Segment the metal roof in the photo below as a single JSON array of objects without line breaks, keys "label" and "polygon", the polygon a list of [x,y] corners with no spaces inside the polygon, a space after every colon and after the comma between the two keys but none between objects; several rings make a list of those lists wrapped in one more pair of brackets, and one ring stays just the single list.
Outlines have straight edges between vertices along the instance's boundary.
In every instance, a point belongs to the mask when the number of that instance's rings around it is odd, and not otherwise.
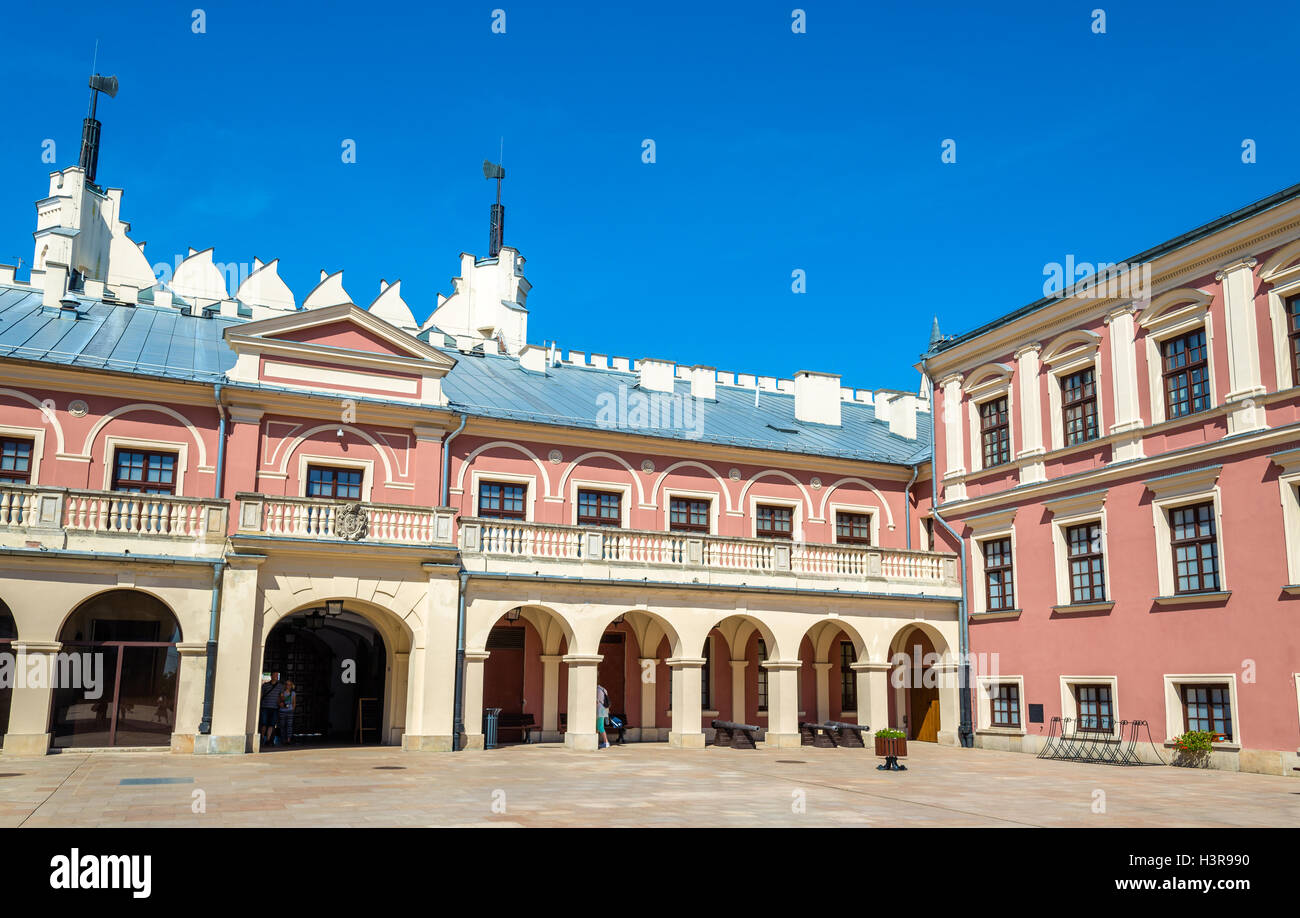
[{"label": "metal roof", "polygon": [[[717,385],[715,401],[693,400],[687,380],[674,381],[675,416],[656,427],[635,427],[635,408],[618,417],[618,404],[636,406],[636,395],[667,395],[640,390],[637,373],[562,365],[549,367],[544,374],[523,369],[515,358],[496,355],[477,356],[442,348],[458,361],[442,384],[452,410],[472,415],[588,429],[604,429],[687,442],[695,441],[802,454],[829,456],[909,466],[929,459],[932,416],[918,411],[916,440],[890,434],[887,422],[877,420],[872,406],[854,402],[841,402],[842,424],[838,427],[796,421],[792,393],[756,389]],[[44,307],[39,288],[0,286],[0,357],[211,384],[224,383],[237,358],[224,339],[226,328],[244,323],[244,319],[185,315],[175,308],[113,305],[75,295],[77,311]]]}]

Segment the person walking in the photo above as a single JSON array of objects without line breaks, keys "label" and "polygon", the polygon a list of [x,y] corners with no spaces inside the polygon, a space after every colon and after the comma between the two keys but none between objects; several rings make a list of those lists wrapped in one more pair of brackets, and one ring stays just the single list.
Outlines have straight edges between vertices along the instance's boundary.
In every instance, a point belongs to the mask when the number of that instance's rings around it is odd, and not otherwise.
[{"label": "person walking", "polygon": [[280,679],[280,672],[273,672],[270,676],[270,680],[262,685],[259,724],[262,734],[262,747],[271,745],[272,736],[277,723],[283,684]]},{"label": "person walking", "polygon": [[605,726],[609,711],[609,694],[603,686],[598,684],[596,689],[597,713],[597,731],[599,742],[598,749],[610,748]]},{"label": "person walking", "polygon": [[280,733],[280,737],[277,742],[282,740],[285,745],[289,745],[292,739],[293,729],[294,710],[296,706],[296,695],[295,686],[292,680],[286,680],[280,700],[278,719],[278,726]]}]

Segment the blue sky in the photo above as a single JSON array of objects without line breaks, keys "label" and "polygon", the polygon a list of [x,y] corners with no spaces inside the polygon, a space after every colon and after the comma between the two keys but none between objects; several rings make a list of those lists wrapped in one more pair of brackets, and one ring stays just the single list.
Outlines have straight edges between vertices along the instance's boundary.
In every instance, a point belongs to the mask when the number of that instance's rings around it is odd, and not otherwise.
[{"label": "blue sky", "polygon": [[[219,263],[276,258],[300,302],[323,269],[344,271],[345,286],[363,306],[395,277],[419,319],[450,286],[461,250],[484,254],[492,188],[478,169],[504,138],[506,239],[528,258],[530,338],[571,348],[787,377],[800,368],[841,373],[847,386],[914,388],[933,313],[954,334],[1041,297],[1048,262],[1119,260],[1300,180],[1300,120],[1293,117],[1299,8],[1292,2],[957,2],[796,0],[806,12],[806,34],[791,32],[792,2],[570,3],[511,0],[451,4],[317,3],[300,11],[280,3],[68,3],[56,15],[38,4],[10,5],[0,72],[8,101],[0,146],[0,261],[31,260],[34,203],[48,188],[41,143],[54,139],[59,167],[75,164],[95,39],[101,72],[120,76],[119,98],[102,102],[101,184],[125,187],[124,214],[153,263],[214,245]],[[207,32],[194,34],[191,10],[203,4]],[[505,9],[506,34],[491,32],[493,8]],[[956,140],[957,162],[941,163],[943,140]],[[1092,32],[1094,7],[1106,10],[1106,34]],[[1244,139],[1257,142],[1257,163],[1242,163]],[[342,162],[343,140],[356,140],[357,162]],[[806,293],[792,293],[792,271],[806,271]],[[641,162],[644,139],[655,140],[656,163]]]}]

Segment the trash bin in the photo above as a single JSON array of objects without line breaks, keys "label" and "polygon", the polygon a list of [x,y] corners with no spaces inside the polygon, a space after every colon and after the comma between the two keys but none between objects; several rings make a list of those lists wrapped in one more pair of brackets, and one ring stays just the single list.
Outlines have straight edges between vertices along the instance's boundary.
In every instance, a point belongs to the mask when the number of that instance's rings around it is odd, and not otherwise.
[{"label": "trash bin", "polygon": [[502,708],[484,708],[483,725],[484,743],[485,749],[495,749],[498,744],[498,719]]}]

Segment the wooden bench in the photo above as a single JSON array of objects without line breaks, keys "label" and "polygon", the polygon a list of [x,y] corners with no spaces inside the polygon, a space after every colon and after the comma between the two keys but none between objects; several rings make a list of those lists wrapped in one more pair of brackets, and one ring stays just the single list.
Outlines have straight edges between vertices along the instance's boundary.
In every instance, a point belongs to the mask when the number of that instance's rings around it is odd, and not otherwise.
[{"label": "wooden bench", "polygon": [[843,747],[860,748],[865,748],[865,737],[869,730],[869,726],[842,722],[827,722],[826,727],[834,731],[834,739],[836,744]]},{"label": "wooden bench", "polygon": [[714,745],[742,749],[756,749],[756,743],[758,726],[718,720],[713,720],[710,725],[715,731]]},{"label": "wooden bench", "polygon": [[535,723],[533,714],[527,713],[503,712],[498,716],[498,742],[504,730],[520,731],[522,742],[527,743],[532,742],[531,735],[535,732],[540,735],[541,727]]},{"label": "wooden bench", "polygon": [[805,722],[799,725],[801,745],[822,748],[832,748],[836,746],[835,736],[838,731],[837,727],[829,724],[820,724]]}]

